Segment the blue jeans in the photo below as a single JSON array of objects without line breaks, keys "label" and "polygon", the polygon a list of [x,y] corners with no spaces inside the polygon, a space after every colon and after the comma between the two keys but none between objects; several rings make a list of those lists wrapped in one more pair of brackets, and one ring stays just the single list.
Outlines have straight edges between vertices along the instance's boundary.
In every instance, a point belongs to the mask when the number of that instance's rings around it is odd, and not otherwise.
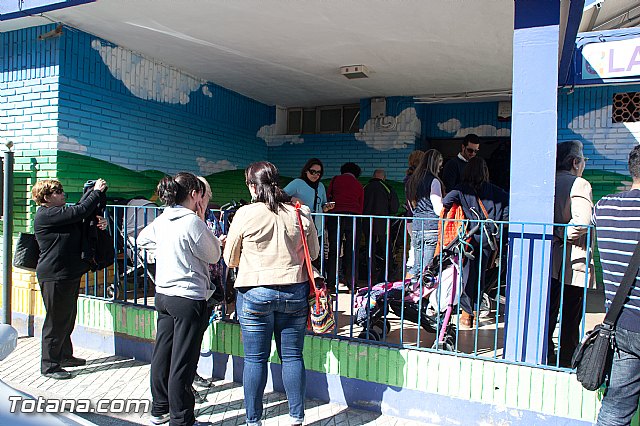
[{"label": "blue jeans", "polygon": [[598,417],[597,426],[623,425],[629,425],[634,414],[638,408],[640,392],[640,333],[618,328],[615,337],[617,348],[614,354],[611,372]]},{"label": "blue jeans", "polygon": [[420,230],[420,223],[416,221],[413,225],[413,232],[411,240],[411,244],[414,251],[414,266],[412,267],[410,272],[415,276],[423,271],[430,263],[434,256],[438,238],[438,230]]},{"label": "blue jeans", "polygon": [[282,363],[282,378],[288,401],[291,424],[303,423],[304,419],[304,408],[306,384],[306,376],[303,358],[303,346],[307,320],[308,306],[309,284],[305,283],[279,286],[266,286],[238,289],[237,302],[237,309],[244,347],[244,362],[243,383],[245,399],[247,426],[260,426],[263,412],[263,399],[267,378],[267,362],[270,355],[272,336],[275,336],[276,347]]}]

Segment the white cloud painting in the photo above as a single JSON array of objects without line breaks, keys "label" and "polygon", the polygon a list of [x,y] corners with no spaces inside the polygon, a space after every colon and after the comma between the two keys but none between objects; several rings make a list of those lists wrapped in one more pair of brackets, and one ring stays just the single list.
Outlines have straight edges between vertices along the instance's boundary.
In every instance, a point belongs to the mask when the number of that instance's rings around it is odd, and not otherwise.
[{"label": "white cloud painting", "polygon": [[[421,133],[421,121],[417,116],[415,108],[412,107],[404,109],[397,117],[390,116],[379,118],[370,118],[365,124],[361,132],[355,134],[356,139],[366,143],[369,147],[379,151],[386,151],[394,149],[403,149],[408,147],[414,140],[400,133],[410,132],[414,135]],[[394,133],[384,134],[387,130]]]},{"label": "white cloud painting", "polygon": [[190,100],[190,93],[199,90],[201,86],[204,95],[212,97],[206,81],[195,78],[177,70],[145,58],[129,50],[104,43],[99,40],[93,40],[91,44],[92,48],[98,51],[104,63],[115,78],[121,81],[134,96],[147,100],[177,104],[187,104]]},{"label": "white cloud painting", "polygon": [[271,147],[280,146],[286,143],[293,144],[300,144],[304,143],[304,138],[298,135],[280,135],[276,134],[276,124],[272,124],[270,125],[266,125],[261,127],[256,134],[256,137],[261,138],[265,142],[267,146]]},{"label": "white cloud painting", "polygon": [[492,125],[481,125],[474,127],[462,127],[460,120],[452,118],[448,120],[437,124],[438,128],[443,131],[450,133],[454,133],[453,137],[463,137],[468,134],[473,133],[481,137],[500,136],[510,136],[511,132],[509,128],[499,128],[499,129]]},{"label": "white cloud painting", "polygon": [[237,166],[227,160],[223,160],[215,161],[208,160],[204,157],[197,157],[196,159],[200,172],[204,175],[208,175],[228,170],[236,170]]}]

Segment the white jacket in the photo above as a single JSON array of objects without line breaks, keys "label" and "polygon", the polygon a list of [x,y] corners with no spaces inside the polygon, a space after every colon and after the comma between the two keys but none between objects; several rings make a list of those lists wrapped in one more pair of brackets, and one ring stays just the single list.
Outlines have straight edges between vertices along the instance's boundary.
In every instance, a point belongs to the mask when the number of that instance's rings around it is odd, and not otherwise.
[{"label": "white jacket", "polygon": [[166,295],[182,297],[195,300],[207,300],[211,295],[209,271],[208,265],[217,262],[221,255],[220,242],[208,228],[205,224],[192,210],[179,206],[166,208],[162,214],[149,225],[141,231],[137,239],[138,246],[144,249],[155,250],[156,268],[156,292]]}]

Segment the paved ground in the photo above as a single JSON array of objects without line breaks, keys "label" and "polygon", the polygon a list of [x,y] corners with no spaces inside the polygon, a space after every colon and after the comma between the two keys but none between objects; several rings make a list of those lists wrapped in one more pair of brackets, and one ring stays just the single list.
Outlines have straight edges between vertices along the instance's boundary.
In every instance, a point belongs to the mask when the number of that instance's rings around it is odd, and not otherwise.
[{"label": "paved ground", "polygon": [[[42,377],[39,373],[40,345],[39,339],[23,337],[18,340],[18,347],[9,357],[0,363],[0,379],[14,388],[38,398],[90,399],[94,404],[99,400],[108,400],[108,404],[114,404],[114,400],[131,399],[136,398],[150,400],[149,379],[149,365],[138,361],[77,348],[75,355],[89,360],[87,366],[68,369],[74,373],[73,379],[60,381]],[[244,425],[243,388],[237,384],[220,380],[216,382],[214,387],[200,393],[207,401],[196,405],[197,420],[216,425]],[[336,425],[418,425],[418,423],[353,409],[340,405],[325,403],[315,400],[307,400],[306,417],[306,424],[315,426]],[[288,425],[288,410],[285,395],[280,393],[271,393],[266,396],[265,412],[266,418],[265,425]],[[95,414],[79,414],[84,418],[99,425],[126,425],[149,424],[148,413],[134,413],[101,415]]]}]

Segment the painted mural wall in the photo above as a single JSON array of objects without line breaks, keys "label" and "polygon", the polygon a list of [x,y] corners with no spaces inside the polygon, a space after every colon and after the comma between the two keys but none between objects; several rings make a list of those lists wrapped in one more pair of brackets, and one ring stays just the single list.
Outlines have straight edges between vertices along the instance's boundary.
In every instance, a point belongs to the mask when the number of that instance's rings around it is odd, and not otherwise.
[{"label": "painted mural wall", "polygon": [[159,178],[165,174],[187,171],[206,176],[212,184],[215,202],[224,203],[239,193],[245,194],[243,170],[248,163],[267,158],[267,144],[256,135],[261,127],[274,121],[275,109],[211,83],[207,82],[108,42],[78,31],[65,31],[61,48],[60,71],[60,118],[58,140],[60,147],[58,162],[59,175],[74,187],[97,174],[106,175],[111,185],[110,192],[124,198],[139,196],[151,197]]},{"label": "painted mural wall", "polygon": [[15,154],[14,195],[14,227],[17,232],[31,226],[32,216],[35,212],[35,206],[29,200],[29,190],[37,179],[57,176],[56,164],[58,144],[57,140],[59,81],[59,63],[60,39],[52,39],[45,42],[37,40],[38,35],[53,29],[53,25],[31,28],[19,31],[0,33],[0,149],[4,150],[5,142],[13,141]]},{"label": "painted mural wall", "polygon": [[[214,188],[214,201],[221,202],[248,196],[241,170],[252,161],[267,159],[275,163],[285,177],[296,177],[305,161],[312,156],[324,160],[326,179],[338,173],[341,163],[353,161],[361,165],[364,183],[376,168],[385,168],[389,177],[401,190],[408,154],[416,148],[428,148],[434,141],[459,138],[472,132],[486,138],[510,136],[510,123],[497,119],[497,103],[489,102],[458,104],[417,104],[409,97],[387,97],[387,117],[370,118],[368,99],[361,100],[360,131],[354,134],[275,135],[275,109],[80,31],[66,28],[61,38],[38,41],[36,36],[54,27],[46,26],[0,34],[4,54],[0,59],[0,93],[5,101],[0,104],[0,136],[16,143],[18,170],[22,176],[17,213],[26,212],[24,225],[31,205],[26,201],[28,188],[35,177],[58,176],[74,199],[83,181],[101,176],[109,179],[111,196],[122,198],[137,196],[151,197],[156,183],[163,174],[185,170],[207,176]],[[558,140],[580,139],[585,145],[585,153],[590,159],[585,175],[594,186],[594,199],[627,186],[626,155],[640,136],[638,125],[611,123],[611,100],[615,92],[640,90],[640,85],[579,88],[572,92],[559,90],[558,114]]]}]

